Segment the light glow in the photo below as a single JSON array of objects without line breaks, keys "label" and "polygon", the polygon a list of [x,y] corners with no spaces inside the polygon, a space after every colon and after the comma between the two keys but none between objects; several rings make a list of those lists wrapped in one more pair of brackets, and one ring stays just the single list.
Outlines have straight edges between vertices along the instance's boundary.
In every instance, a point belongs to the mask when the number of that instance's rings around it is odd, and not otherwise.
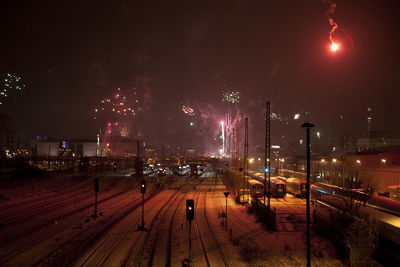
[{"label": "light glow", "polygon": [[332,41],[331,47],[330,48],[332,52],[335,52],[339,50],[339,47],[340,45]]}]

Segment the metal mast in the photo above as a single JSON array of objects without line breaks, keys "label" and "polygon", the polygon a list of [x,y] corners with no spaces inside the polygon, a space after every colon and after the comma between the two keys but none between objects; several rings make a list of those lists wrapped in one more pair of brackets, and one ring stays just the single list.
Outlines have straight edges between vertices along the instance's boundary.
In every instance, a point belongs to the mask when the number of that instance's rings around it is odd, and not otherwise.
[{"label": "metal mast", "polygon": [[236,128],[235,126],[236,131],[235,136],[235,163],[237,168],[240,167],[239,161],[239,157],[240,139],[240,122],[238,118],[236,122]]},{"label": "metal mast", "polygon": [[[266,115],[265,117],[266,121],[265,130],[266,128],[265,141],[265,148],[264,169],[264,206],[265,204],[265,200],[266,192],[268,195],[268,212],[270,209],[270,201],[271,193],[270,172],[270,161],[271,163],[270,156],[271,145],[270,140],[270,111],[270,103],[268,100],[266,103]],[[266,191],[266,186],[267,174],[268,176],[268,191]]]},{"label": "metal mast", "polygon": [[245,118],[245,138],[244,155],[244,187],[242,187],[247,189],[247,179],[248,165],[247,160],[248,162],[248,118]]}]

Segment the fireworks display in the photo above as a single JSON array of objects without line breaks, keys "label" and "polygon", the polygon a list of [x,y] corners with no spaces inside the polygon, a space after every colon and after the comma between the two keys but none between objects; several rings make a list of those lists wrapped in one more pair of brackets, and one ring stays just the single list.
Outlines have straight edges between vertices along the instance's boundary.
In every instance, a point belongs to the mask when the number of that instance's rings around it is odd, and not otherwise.
[{"label": "fireworks display", "polygon": [[194,110],[192,107],[183,105],[182,107],[182,111],[186,114],[190,116],[194,116],[195,115]]},{"label": "fireworks display", "polygon": [[4,104],[6,98],[10,96],[10,94],[14,94],[19,91],[21,91],[27,86],[22,82],[22,78],[19,76],[13,75],[9,73],[4,77],[3,82],[3,84],[0,93],[0,105]]},{"label": "fireworks display", "polygon": [[332,17],[335,11],[336,7],[336,3],[335,3],[331,0],[325,0],[323,1],[329,5],[329,9],[326,11],[326,15],[328,19],[331,29],[329,32],[329,37],[331,45],[330,47],[333,52],[335,52],[340,49],[340,44],[336,43],[334,40],[333,36],[338,27],[337,23],[334,21],[333,17]]},{"label": "fireworks display", "polygon": [[104,98],[99,101],[99,105],[94,109],[94,120],[103,119],[105,122],[105,134],[109,136],[112,135],[117,135],[125,137],[129,136],[129,126],[131,123],[131,119],[136,116],[137,112],[141,111],[142,109],[140,105],[142,101],[139,98],[136,88],[132,88],[126,89],[117,88],[111,95],[112,96],[108,98]]},{"label": "fireworks display", "polygon": [[226,102],[234,104],[235,103],[239,103],[240,99],[240,95],[239,91],[233,91],[229,92],[223,92],[222,96],[223,96],[222,100],[220,101],[225,102]]},{"label": "fireworks display", "polygon": [[[100,100],[100,106],[94,109],[94,113],[110,112],[117,116],[121,116],[125,117],[130,116],[135,116],[137,111],[142,109],[140,107],[136,107],[139,105],[139,100],[137,96],[136,88],[132,88],[125,91],[122,91],[119,87],[111,98],[105,98]],[[97,120],[97,115],[93,118]]]}]

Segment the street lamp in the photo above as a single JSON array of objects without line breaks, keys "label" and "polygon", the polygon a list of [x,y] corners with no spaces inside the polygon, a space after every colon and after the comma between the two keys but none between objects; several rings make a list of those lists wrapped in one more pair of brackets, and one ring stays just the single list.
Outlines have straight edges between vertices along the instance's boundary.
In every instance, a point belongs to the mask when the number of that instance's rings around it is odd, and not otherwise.
[{"label": "street lamp", "polygon": [[306,208],[307,228],[307,267],[310,267],[310,237],[310,146],[311,148],[310,139],[310,128],[314,127],[314,126],[311,122],[307,122],[302,124],[302,128],[306,128],[306,142],[307,162],[307,171],[306,169],[307,174],[306,195]]}]

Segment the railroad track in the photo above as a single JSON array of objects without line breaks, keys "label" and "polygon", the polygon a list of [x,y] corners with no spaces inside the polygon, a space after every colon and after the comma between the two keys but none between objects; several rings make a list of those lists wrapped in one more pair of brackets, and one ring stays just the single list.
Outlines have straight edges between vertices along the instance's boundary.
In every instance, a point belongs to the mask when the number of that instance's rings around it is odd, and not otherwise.
[{"label": "railroad track", "polygon": [[277,202],[281,203],[287,210],[288,211],[279,211],[278,207],[276,212],[277,218],[278,219],[277,224],[280,225],[280,232],[297,232],[302,231],[305,229],[300,229],[305,226],[306,221],[305,220],[305,215],[306,217],[305,211],[299,211],[296,207],[304,206],[304,204],[302,203],[295,203],[289,204],[287,200],[285,199],[277,199]]},{"label": "railroad track", "polygon": [[[163,222],[167,213],[167,210],[171,208],[177,201],[178,203],[175,209],[176,210],[182,202],[186,196],[186,192],[178,201],[178,195],[179,191],[177,191],[168,201],[164,207],[158,211],[151,224],[149,229],[149,233],[146,237],[144,244],[142,248],[142,254],[138,262],[138,266],[153,266],[154,259],[156,250],[156,246],[160,244],[157,240],[162,239],[161,232]],[[166,249],[168,251],[168,244]],[[147,250],[145,249],[147,245]]]},{"label": "railroad track", "polygon": [[[33,266],[40,265],[51,265],[55,266],[71,264],[89,245],[97,240],[101,234],[113,225],[130,210],[140,205],[141,201],[141,197],[137,196],[134,200],[128,200],[134,203],[132,207],[128,208],[128,211],[125,210],[122,214],[117,214],[117,216],[111,217],[111,222],[104,224],[102,221],[101,216],[99,221],[94,221],[94,224],[90,226],[87,226],[87,231],[78,231],[62,241],[56,246],[51,251],[34,262],[29,263]],[[58,233],[53,231],[50,236],[57,234]],[[50,237],[48,236],[42,238],[45,239]],[[119,199],[115,199],[112,201],[116,201]],[[72,221],[76,223],[76,219]],[[124,207],[119,207],[122,209]]]},{"label": "railroad track", "polygon": [[[164,205],[162,209],[158,211],[152,222],[144,243],[141,250],[142,254],[138,259],[141,258],[140,260],[136,260],[138,266],[153,266],[157,248],[157,245],[161,245],[163,238],[167,240],[167,245],[165,249],[165,266],[171,266],[171,244],[172,230],[175,216],[178,209],[182,204],[187,194],[187,191],[183,192],[187,186],[196,187],[204,181],[200,180],[195,186],[189,184],[189,182],[194,181],[194,178],[190,178],[189,180],[183,180],[184,182],[170,200],[169,199],[170,204]],[[169,227],[168,231],[162,231],[165,224],[166,216],[171,207],[175,205],[175,207],[172,215],[170,219]],[[144,251],[148,241],[151,241],[147,251]],[[168,237],[164,237],[166,232],[168,232]],[[184,193],[179,197],[180,192]],[[145,260],[147,255],[147,261]],[[150,230],[154,229],[154,231]]]},{"label": "railroad track", "polygon": [[[235,225],[234,229],[239,229],[241,232],[241,234],[237,236],[236,240],[241,240],[245,238],[247,238],[263,231],[264,231],[261,226],[256,228],[255,229],[254,224],[251,224],[244,220],[242,216],[237,214],[237,210],[231,207],[231,206],[228,201],[228,226],[231,225]],[[222,200],[218,202],[219,206],[220,211],[225,211],[225,199],[221,198]],[[215,190],[214,194],[216,193],[222,195],[222,192],[216,192]],[[246,229],[247,230],[242,230],[242,229]]]},{"label": "railroad track", "polygon": [[[90,253],[77,263],[78,266],[95,266],[114,264],[117,260],[120,265],[124,266],[133,264],[143,266],[151,266],[155,252],[156,238],[162,223],[163,219],[167,213],[168,209],[176,202],[178,195],[182,188],[183,187],[178,187],[175,192],[171,195],[166,203],[159,199],[151,208],[146,210],[145,213],[146,222],[151,221],[146,232],[138,232],[132,228],[132,226],[136,227],[141,220],[141,215],[137,214],[130,214],[130,216],[134,216],[134,222],[125,220],[124,223],[121,219],[121,224],[118,225],[118,233],[112,233],[110,228],[102,232],[111,232],[109,235],[102,239]],[[118,254],[123,243],[130,247],[122,253]],[[137,254],[134,252],[137,250],[139,242],[143,242]],[[149,219],[154,210],[158,210],[155,216]],[[139,209],[130,211],[133,212],[139,213]],[[128,239],[134,240],[135,241],[125,242]],[[135,238],[132,238],[132,232],[137,232],[133,234]],[[141,233],[145,233],[144,237]],[[118,255],[114,255],[116,251]],[[149,237],[151,233],[152,238]]]},{"label": "railroad track", "polygon": [[[32,199],[27,202],[20,203],[7,207],[3,207],[1,214],[2,218],[1,222],[5,228],[9,225],[18,225],[27,221],[31,222],[32,218],[40,218],[43,214],[48,218],[54,210],[58,215],[54,215],[52,219],[57,219],[57,216],[61,216],[63,208],[75,204],[78,197],[81,202],[93,198],[92,179],[71,186],[65,189],[66,190],[59,194],[53,192],[39,198]],[[99,194],[99,198],[107,198],[106,193],[108,191],[112,188],[113,185],[107,184],[102,188],[102,192]],[[118,193],[120,194],[129,190],[129,188]]]},{"label": "railroad track", "polygon": [[[58,185],[58,187],[54,188],[54,182],[46,187],[41,185],[41,187],[47,188],[46,193],[40,192],[41,194],[38,196],[33,197],[33,196],[29,197],[19,196],[19,194],[29,194],[26,192],[21,192],[18,189],[18,196],[23,198],[19,200],[14,200],[9,203],[5,202],[2,206],[3,212],[6,210],[11,210],[14,212],[18,213],[18,209],[22,209],[31,208],[31,206],[35,205],[40,202],[51,199],[52,200],[47,203],[52,202],[56,202],[58,197],[62,197],[60,196],[69,194],[89,185],[89,182],[86,180],[82,180],[65,189],[62,194],[58,194],[59,187],[65,186],[65,180],[62,185]],[[30,189],[28,193],[33,193]]]},{"label": "railroad track", "polygon": [[[172,237],[172,233],[173,225],[175,218],[179,205],[178,205],[174,211],[171,218],[169,226],[168,237],[168,244],[166,254],[166,265],[167,267],[171,266],[171,255]],[[185,192],[185,197],[187,193],[188,192]]]},{"label": "railroad track", "polygon": [[[209,230],[210,235],[215,244],[215,248],[216,248],[222,262],[223,266],[229,266],[229,263],[225,256],[219,243],[214,233],[210,224],[206,213],[206,209],[207,191],[204,191],[204,197],[203,202],[204,200],[203,206],[204,204],[203,212],[203,216],[204,214],[205,221]],[[207,266],[211,266],[210,261],[208,257],[206,248],[200,230],[197,218],[198,216],[195,215],[196,228],[197,230],[201,245],[203,253],[206,263]],[[198,210],[197,208],[197,204],[198,204],[201,192],[199,192],[196,202],[196,214]]]},{"label": "railroad track", "polygon": [[[76,265],[80,266],[98,266],[105,265],[107,261],[110,261],[112,255],[120,245],[121,243],[129,234],[138,225],[141,220],[141,216],[136,216],[135,221],[133,222],[127,222],[122,224],[118,226],[118,234],[110,234],[103,238],[90,253],[89,255],[85,256],[85,258]],[[122,265],[127,265],[129,259],[130,253],[128,253],[128,258],[122,261]],[[139,212],[141,205],[139,205],[136,209],[131,211],[131,213],[136,211]],[[132,244],[132,247],[136,246],[138,239]],[[149,211],[147,210],[144,215],[148,215]]]},{"label": "railroad track", "polygon": [[[54,210],[53,217],[46,220],[40,221],[37,223],[32,224],[30,220],[27,220],[23,229],[19,228],[17,233],[7,232],[1,237],[5,240],[17,234],[24,237],[23,239],[13,243],[10,245],[3,248],[0,254],[1,263],[15,256],[19,253],[30,248],[35,244],[40,243],[60,231],[60,229],[47,229],[48,226],[54,225],[55,221],[64,220],[72,216],[93,208],[94,205],[92,200],[89,200],[88,203],[80,207],[72,207],[68,208],[64,207],[60,212],[60,206],[56,206],[51,210],[47,212],[52,213]],[[132,190],[131,188],[121,191],[116,194],[104,198],[97,202],[102,205],[105,202],[113,200],[122,195]],[[92,192],[90,197],[94,197]],[[139,187],[138,183],[135,187]]]}]

